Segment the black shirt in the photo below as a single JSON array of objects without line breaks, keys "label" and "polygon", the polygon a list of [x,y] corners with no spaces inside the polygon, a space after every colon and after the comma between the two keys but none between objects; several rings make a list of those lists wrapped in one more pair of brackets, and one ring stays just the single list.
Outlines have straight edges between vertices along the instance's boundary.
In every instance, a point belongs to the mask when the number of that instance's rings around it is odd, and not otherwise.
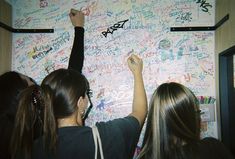
[{"label": "black shirt", "polygon": [[234,158],[231,153],[223,144],[223,143],[218,140],[214,138],[209,137],[207,138],[203,138],[205,139],[201,140],[196,144],[191,145],[193,144],[186,145],[184,151],[185,149],[186,157],[188,159],[234,159]]},{"label": "black shirt", "polygon": [[75,27],[74,30],[75,28],[75,32],[74,39],[72,49],[70,56],[68,67],[68,69],[72,69],[77,71],[81,73],[82,73],[82,69],[84,61],[84,28],[80,27]]},{"label": "black shirt", "polygon": [[[77,71],[81,73],[82,71],[83,64],[84,58],[84,28],[80,27],[75,27],[74,30],[74,39],[72,49],[70,56],[68,67],[68,69],[72,69]],[[10,144],[10,140],[13,127],[14,123],[14,119],[12,120],[9,119],[8,116],[4,115],[3,116],[1,112],[0,117],[1,121],[0,122],[1,127],[0,130],[1,141],[0,142],[0,159],[10,159],[10,153],[8,148]]]},{"label": "black shirt", "polygon": [[[140,126],[138,120],[131,116],[129,116],[124,118],[116,119],[106,122],[102,122],[95,124],[98,128],[101,138],[104,157],[106,159],[132,159],[136,145],[137,144],[140,132]],[[37,141],[36,139],[33,150],[33,159],[50,159],[54,158],[63,159],[94,159],[95,152],[95,148],[92,133],[92,129],[89,127],[83,126],[85,127],[80,127],[67,127],[59,128],[58,133],[58,145],[56,154],[54,157],[51,153],[47,153],[43,149],[42,139],[40,137]]]}]

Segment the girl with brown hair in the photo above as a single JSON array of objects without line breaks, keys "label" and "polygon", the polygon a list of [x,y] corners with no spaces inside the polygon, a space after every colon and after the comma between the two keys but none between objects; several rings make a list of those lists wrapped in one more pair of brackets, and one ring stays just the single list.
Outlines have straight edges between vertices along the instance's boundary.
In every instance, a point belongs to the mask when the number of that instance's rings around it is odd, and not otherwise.
[{"label": "girl with brown hair", "polygon": [[222,143],[217,140],[213,138],[208,138],[200,139],[200,115],[199,104],[197,99],[191,90],[184,86],[178,83],[164,83],[157,88],[153,94],[150,103],[150,108],[147,120],[147,125],[141,152],[140,151],[139,158],[142,159],[205,159],[211,158],[216,159],[229,159],[233,158],[229,152]]},{"label": "girl with brown hair", "polygon": [[[96,141],[93,135],[93,129],[83,125],[83,119],[86,115],[88,102],[89,102],[89,85],[85,77],[76,71],[63,69],[57,70],[49,74],[42,82],[41,86],[32,86],[28,88],[21,94],[21,98],[18,110],[16,116],[16,122],[13,135],[12,146],[12,152],[13,158],[17,158],[50,159],[54,158],[63,159],[71,158],[92,159],[96,156],[100,156],[104,158],[121,159],[128,159],[132,158],[139,136],[143,124],[147,113],[147,103],[142,74],[142,69],[143,65],[141,59],[135,55],[131,55],[127,60],[129,68],[134,76],[134,91],[132,112],[126,117],[105,122],[96,123],[100,143],[98,151],[96,151]],[[38,139],[34,140],[35,126],[40,126],[42,135]]]}]

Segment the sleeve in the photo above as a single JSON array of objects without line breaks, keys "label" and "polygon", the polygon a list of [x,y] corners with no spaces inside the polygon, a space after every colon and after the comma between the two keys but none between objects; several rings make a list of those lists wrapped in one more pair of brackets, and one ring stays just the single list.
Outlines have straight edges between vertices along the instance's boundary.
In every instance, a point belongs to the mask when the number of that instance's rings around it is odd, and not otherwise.
[{"label": "sleeve", "polygon": [[77,71],[81,73],[82,73],[82,71],[84,60],[84,28],[80,27],[75,27],[74,30],[75,28],[75,33],[74,40],[70,57],[68,67],[68,69],[72,69]]},{"label": "sleeve", "polygon": [[134,153],[139,137],[141,129],[141,128],[138,121],[135,117],[131,116],[128,116],[128,117],[117,119],[112,120],[112,121],[97,123],[96,125],[98,128],[100,135],[102,143],[105,158],[121,158],[125,159],[125,158],[129,159],[133,157]]}]

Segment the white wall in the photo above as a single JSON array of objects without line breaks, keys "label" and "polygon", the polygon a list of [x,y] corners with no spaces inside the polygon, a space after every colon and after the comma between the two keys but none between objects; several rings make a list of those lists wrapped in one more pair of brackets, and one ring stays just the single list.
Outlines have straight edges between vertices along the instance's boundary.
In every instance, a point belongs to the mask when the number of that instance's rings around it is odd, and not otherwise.
[{"label": "white wall", "polygon": [[[214,0],[208,0],[203,4],[197,0],[157,0],[153,1],[137,0],[95,0],[85,1],[75,0],[71,1],[63,0],[44,0],[40,1],[24,0],[16,0],[12,2],[14,7],[14,16],[13,25],[17,28],[54,28],[56,33],[50,34],[15,34],[13,38],[13,69],[28,75],[40,82],[48,73],[45,69],[49,67],[56,69],[67,66],[73,40],[73,28],[70,23],[68,16],[70,8],[82,9],[87,14],[85,26],[85,63],[83,71],[91,83],[91,87],[94,91],[93,101],[95,106],[88,122],[89,125],[93,125],[94,121],[108,120],[126,115],[130,112],[131,108],[133,85],[133,79],[130,72],[127,67],[126,60],[128,54],[132,49],[143,58],[144,64],[144,77],[148,98],[152,94],[155,88],[162,83],[172,81],[179,82],[191,88],[197,96],[210,96],[215,97],[215,75],[214,32],[170,32],[169,27],[176,26],[207,26],[214,25],[215,11],[215,4]],[[217,121],[205,123],[205,130],[202,136],[212,136],[217,137]],[[129,19],[122,27],[106,37],[101,33],[118,22]],[[34,58],[41,53],[41,57]],[[51,48],[50,52],[46,52]]]}]

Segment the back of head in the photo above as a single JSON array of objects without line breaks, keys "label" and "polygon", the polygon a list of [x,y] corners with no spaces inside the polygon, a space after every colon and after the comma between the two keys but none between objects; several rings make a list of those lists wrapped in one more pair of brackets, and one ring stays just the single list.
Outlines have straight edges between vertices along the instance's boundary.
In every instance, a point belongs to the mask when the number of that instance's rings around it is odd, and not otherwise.
[{"label": "back of head", "polygon": [[13,122],[16,113],[16,109],[18,105],[19,99],[19,95],[21,91],[28,87],[27,81],[26,81],[21,78],[19,73],[12,71],[11,72],[7,72],[1,75],[0,78],[0,114],[7,114],[7,115]]},{"label": "back of head", "polygon": [[18,111],[16,117],[16,122],[12,139],[12,153],[14,157],[21,153],[26,158],[30,158],[34,139],[38,137],[43,135],[44,142],[46,147],[49,151],[55,151],[57,142],[57,119],[68,117],[72,115],[77,109],[77,102],[80,97],[85,97],[86,92],[89,87],[87,79],[81,74],[73,70],[61,69],[54,71],[44,78],[40,87],[35,85],[29,87],[21,94],[21,98]]},{"label": "back of head", "polygon": [[67,117],[74,113],[74,112],[77,108],[77,102],[80,97],[85,97],[86,93],[87,89],[88,91],[89,86],[88,82],[84,75],[83,75],[76,71],[72,70],[62,69],[60,69],[53,72],[46,77],[42,82],[41,87],[49,89],[52,104],[54,113],[56,119]]},{"label": "back of head", "polygon": [[200,138],[200,119],[199,108],[198,104],[197,99],[190,89],[178,83],[164,83],[157,88],[154,93],[151,100],[147,126],[143,145],[143,149],[140,155],[143,158],[182,158],[184,152],[183,152],[182,148],[184,145],[198,141]]},{"label": "back of head", "polygon": [[14,123],[16,113],[18,105],[19,99],[19,95],[21,91],[28,87],[27,81],[26,81],[21,78],[19,73],[11,71],[12,72],[7,72],[1,75],[0,78],[0,135],[1,139],[0,146],[0,158],[9,158],[9,154],[8,149],[10,141],[10,139]]}]

